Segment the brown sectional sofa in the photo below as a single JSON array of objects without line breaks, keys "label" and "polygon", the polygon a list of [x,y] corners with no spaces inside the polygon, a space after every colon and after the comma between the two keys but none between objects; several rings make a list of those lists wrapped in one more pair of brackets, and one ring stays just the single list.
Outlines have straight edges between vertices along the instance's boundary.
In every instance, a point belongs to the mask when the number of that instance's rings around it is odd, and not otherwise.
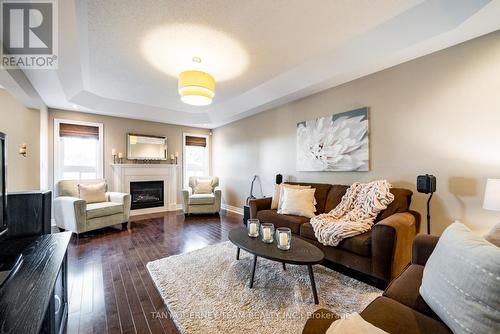
[{"label": "brown sectional sofa", "polygon": [[[411,259],[411,244],[419,229],[420,216],[417,212],[409,211],[412,194],[410,190],[392,187],[391,191],[395,197],[394,201],[383,211],[379,215],[374,226],[371,231],[343,240],[337,247],[324,246],[317,241],[309,218],[299,216],[278,214],[276,210],[271,210],[271,197],[251,200],[249,204],[250,208],[250,218],[258,218],[261,222],[272,223],[277,227],[289,227],[293,233],[321,248],[324,252],[326,261],[330,262],[366,275],[385,285],[405,268]],[[344,185],[337,185],[314,183],[293,183],[289,184],[308,185],[316,189],[315,193],[317,214],[329,212],[339,204],[348,187]]]},{"label": "brown sectional sofa", "polygon": [[[362,318],[377,327],[389,333],[421,334],[425,333],[442,334],[453,333],[428,306],[420,295],[419,291],[426,262],[438,242],[439,236],[419,235],[414,239],[412,262],[396,279],[392,281],[383,294],[367,306],[360,314]],[[338,316],[325,309],[320,309],[313,314],[304,327],[303,334],[318,334],[325,333],[331,324]]]}]

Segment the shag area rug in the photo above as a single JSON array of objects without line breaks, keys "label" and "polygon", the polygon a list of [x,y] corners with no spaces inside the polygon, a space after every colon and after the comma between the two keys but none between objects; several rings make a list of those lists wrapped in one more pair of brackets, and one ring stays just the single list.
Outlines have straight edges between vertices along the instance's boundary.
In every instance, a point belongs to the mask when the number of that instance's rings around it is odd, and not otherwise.
[{"label": "shag area rug", "polygon": [[239,262],[236,258],[236,248],[231,242],[225,242],[188,253],[172,256],[147,263],[147,268],[175,323],[181,333],[300,333],[309,316],[319,308],[327,308],[340,315],[361,311],[373,300],[380,295],[383,291],[319,265],[313,267],[320,305],[314,305],[307,267],[287,264],[287,271],[283,270],[281,263],[258,258],[253,289],[249,289],[249,284],[253,256],[242,249]]}]

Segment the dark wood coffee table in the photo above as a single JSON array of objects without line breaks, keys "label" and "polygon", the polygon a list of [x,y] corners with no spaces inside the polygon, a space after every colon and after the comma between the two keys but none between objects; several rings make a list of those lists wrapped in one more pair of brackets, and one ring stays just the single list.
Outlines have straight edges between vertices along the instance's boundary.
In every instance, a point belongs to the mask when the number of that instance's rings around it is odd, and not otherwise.
[{"label": "dark wood coffee table", "polygon": [[253,285],[257,261],[257,257],[265,258],[274,261],[283,263],[283,269],[286,270],[286,264],[304,265],[308,267],[309,275],[315,304],[318,304],[318,299],[315,281],[313,272],[312,265],[321,263],[324,258],[324,253],[317,247],[305,241],[294,235],[292,238],[290,250],[281,250],[277,248],[276,240],[271,244],[267,244],[261,241],[261,237],[253,238],[248,236],[246,228],[239,228],[229,231],[229,239],[237,248],[237,253],[236,257],[239,261],[240,248],[254,255],[250,284],[251,289]]}]

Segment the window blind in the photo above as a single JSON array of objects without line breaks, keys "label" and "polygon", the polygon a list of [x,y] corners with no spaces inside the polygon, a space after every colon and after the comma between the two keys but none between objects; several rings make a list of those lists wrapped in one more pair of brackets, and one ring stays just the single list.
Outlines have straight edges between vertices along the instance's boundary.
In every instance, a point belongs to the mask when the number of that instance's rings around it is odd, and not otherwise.
[{"label": "window blind", "polygon": [[206,139],[205,137],[198,137],[190,136],[186,136],[186,140],[185,145],[188,146],[196,146],[205,147],[207,146]]},{"label": "window blind", "polygon": [[59,137],[75,137],[94,138],[99,139],[99,128],[95,126],[91,126],[81,125],[74,124],[60,123],[59,128]]}]

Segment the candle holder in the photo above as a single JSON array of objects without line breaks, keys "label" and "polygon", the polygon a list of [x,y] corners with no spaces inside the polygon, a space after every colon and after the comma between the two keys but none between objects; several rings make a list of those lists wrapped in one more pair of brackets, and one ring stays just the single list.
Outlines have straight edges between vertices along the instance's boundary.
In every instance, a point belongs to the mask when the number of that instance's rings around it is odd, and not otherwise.
[{"label": "candle holder", "polygon": [[248,219],[247,222],[247,228],[248,236],[254,238],[258,237],[259,236],[260,222],[258,219]]},{"label": "candle holder", "polygon": [[274,225],[269,223],[262,223],[261,226],[261,238],[262,242],[267,243],[273,243],[274,239]]},{"label": "candle holder", "polygon": [[289,250],[291,246],[291,237],[292,237],[290,228],[277,228],[276,231],[277,247],[281,250]]},{"label": "candle holder", "polygon": [[117,155],[115,154],[111,155],[113,156],[113,164],[116,164],[116,159]]}]

